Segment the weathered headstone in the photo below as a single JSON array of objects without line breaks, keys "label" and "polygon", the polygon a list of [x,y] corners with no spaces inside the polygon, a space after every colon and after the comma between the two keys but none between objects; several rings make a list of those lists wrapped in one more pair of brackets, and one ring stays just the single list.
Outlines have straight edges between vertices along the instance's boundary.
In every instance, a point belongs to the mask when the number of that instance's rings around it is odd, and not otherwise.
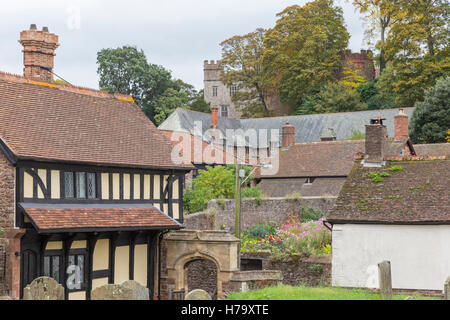
[{"label": "weathered headstone", "polygon": [[109,284],[101,286],[95,289],[91,293],[91,300],[149,300],[149,293],[148,289],[138,283],[138,282],[131,280],[123,282],[122,284]]},{"label": "weathered headstone", "polygon": [[204,290],[200,289],[196,289],[191,291],[186,295],[185,300],[212,300],[211,296]]},{"label": "weathered headstone", "polygon": [[63,286],[58,283],[57,281],[52,278],[48,277],[39,277],[34,280],[28,285],[24,288],[23,297],[24,300],[64,300],[64,290]]},{"label": "weathered headstone", "polygon": [[392,283],[391,270],[391,266],[389,261],[384,261],[378,264],[379,284],[381,299],[384,300],[392,300]]},{"label": "weathered headstone", "polygon": [[448,277],[444,285],[444,300],[450,300],[450,277]]},{"label": "weathered headstone", "polygon": [[129,281],[126,281],[121,284],[124,288],[128,288],[132,290],[133,294],[133,299],[131,300],[150,300],[149,293],[149,289],[142,285],[136,281],[132,280],[127,280]]}]

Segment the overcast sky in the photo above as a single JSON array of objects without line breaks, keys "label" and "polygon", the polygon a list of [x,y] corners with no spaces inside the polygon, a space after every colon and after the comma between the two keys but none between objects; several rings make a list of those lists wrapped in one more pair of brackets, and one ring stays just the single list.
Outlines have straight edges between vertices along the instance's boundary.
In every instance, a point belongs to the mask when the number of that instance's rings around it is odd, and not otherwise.
[{"label": "overcast sky", "polygon": [[[146,0],[38,0],[10,0],[4,2],[0,10],[0,71],[22,74],[23,68],[22,46],[17,42],[21,30],[28,29],[31,23],[35,23],[40,31],[43,26],[48,26],[49,30],[59,36],[60,47],[56,50],[55,73],[75,85],[98,88],[96,53],[103,48],[113,48],[125,45],[133,45],[144,50],[148,60],[152,63],[160,64],[172,71],[173,76],[194,85],[198,89],[203,88],[203,61],[220,59],[220,42],[235,35],[248,33],[259,27],[268,28],[273,27],[277,19],[276,14],[288,6],[295,4],[304,5],[307,0]],[[356,52],[366,47],[363,38],[363,23],[359,14],[355,12],[353,6],[344,0],[334,0],[343,8],[345,21],[351,36],[349,48]]]}]

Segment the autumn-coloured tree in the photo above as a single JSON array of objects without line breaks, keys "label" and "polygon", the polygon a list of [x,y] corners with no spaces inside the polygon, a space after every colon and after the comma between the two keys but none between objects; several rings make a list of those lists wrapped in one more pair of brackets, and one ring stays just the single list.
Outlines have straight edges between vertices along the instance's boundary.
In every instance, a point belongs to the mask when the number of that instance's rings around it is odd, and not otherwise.
[{"label": "autumn-coloured tree", "polygon": [[264,48],[263,64],[264,72],[268,79],[268,86],[278,88],[281,100],[295,107],[302,104],[305,94],[312,88],[318,88],[327,81],[334,80],[337,73],[342,66],[340,53],[348,47],[349,34],[344,24],[342,9],[334,5],[332,0],[315,0],[303,6],[294,5],[287,8],[277,15],[279,18],[274,28],[268,30],[264,42]]},{"label": "autumn-coloured tree", "polygon": [[345,66],[343,68],[343,76],[339,82],[343,85],[349,88],[355,89],[362,84],[363,84],[367,82],[366,78],[359,73],[361,70],[357,68],[357,66],[351,61],[347,61]]},{"label": "autumn-coloured tree", "polygon": [[380,50],[379,59],[380,72],[382,73],[386,66],[385,48],[385,39],[390,27],[395,23],[398,18],[397,15],[399,8],[396,0],[352,0],[354,6],[361,13],[365,15],[365,19],[367,23],[367,27],[365,31],[366,38],[370,41],[375,40],[375,46]]},{"label": "autumn-coloured tree", "polygon": [[265,88],[265,79],[262,67],[263,45],[266,29],[259,28],[253,32],[243,35],[238,35],[224,41],[220,44],[222,48],[222,58],[221,63],[224,68],[224,75],[222,81],[228,86],[236,86],[237,88],[232,98],[236,108],[249,115],[255,112],[248,112],[258,110],[263,112],[268,112],[265,100],[266,93]]}]

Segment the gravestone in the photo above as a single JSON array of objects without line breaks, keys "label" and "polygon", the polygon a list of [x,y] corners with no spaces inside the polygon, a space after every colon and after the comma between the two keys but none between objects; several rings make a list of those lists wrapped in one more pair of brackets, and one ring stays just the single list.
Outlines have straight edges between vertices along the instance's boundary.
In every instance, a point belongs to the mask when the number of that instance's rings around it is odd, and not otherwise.
[{"label": "gravestone", "polygon": [[450,300],[450,277],[448,277],[444,285],[444,300]]},{"label": "gravestone", "polygon": [[91,300],[149,300],[149,292],[147,288],[141,285],[137,282],[132,280],[128,280],[120,284],[109,284],[101,286],[95,289],[91,293]]},{"label": "gravestone", "polygon": [[186,295],[185,300],[212,300],[211,296],[204,290],[200,289],[196,289],[191,291]]},{"label": "gravestone", "polygon": [[64,290],[63,286],[58,283],[57,281],[52,278],[48,277],[39,277],[34,280],[28,285],[24,288],[23,297],[24,300],[64,300]]},{"label": "gravestone", "polygon": [[392,300],[392,284],[391,269],[391,265],[389,261],[384,261],[378,264],[379,284],[381,299],[384,300]]}]

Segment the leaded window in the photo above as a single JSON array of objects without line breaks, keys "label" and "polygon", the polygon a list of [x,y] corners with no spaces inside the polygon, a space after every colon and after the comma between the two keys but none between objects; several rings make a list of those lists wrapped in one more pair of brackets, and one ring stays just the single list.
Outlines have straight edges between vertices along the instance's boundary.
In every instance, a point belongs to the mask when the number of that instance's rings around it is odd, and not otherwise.
[{"label": "leaded window", "polygon": [[60,255],[48,255],[44,256],[44,276],[50,277],[57,281],[58,282],[60,282]]},{"label": "leaded window", "polygon": [[92,199],[96,198],[96,173],[76,172],[64,172],[64,190],[65,198]]}]

